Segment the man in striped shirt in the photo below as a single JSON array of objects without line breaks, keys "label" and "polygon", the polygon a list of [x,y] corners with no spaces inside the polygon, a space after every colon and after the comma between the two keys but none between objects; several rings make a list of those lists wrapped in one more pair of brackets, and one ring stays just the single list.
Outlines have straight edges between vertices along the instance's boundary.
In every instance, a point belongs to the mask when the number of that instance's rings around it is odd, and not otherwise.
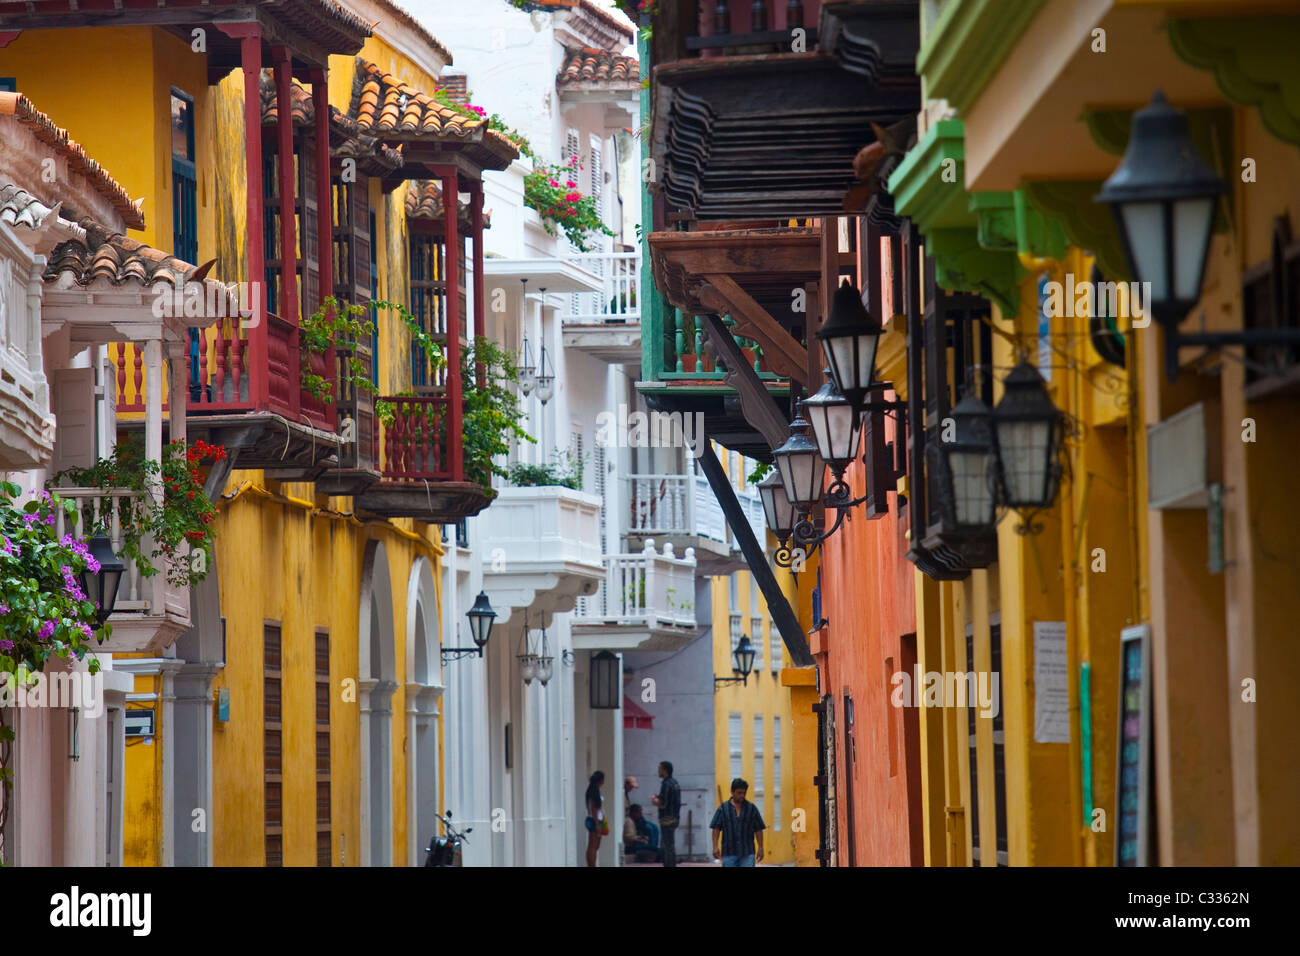
[{"label": "man in striped shirt", "polygon": [[731,799],[719,806],[710,824],[713,834],[713,855],[715,859],[720,859],[724,867],[752,867],[763,860],[763,831],[765,826],[758,808],[746,799],[748,782],[738,777],[731,782]]}]

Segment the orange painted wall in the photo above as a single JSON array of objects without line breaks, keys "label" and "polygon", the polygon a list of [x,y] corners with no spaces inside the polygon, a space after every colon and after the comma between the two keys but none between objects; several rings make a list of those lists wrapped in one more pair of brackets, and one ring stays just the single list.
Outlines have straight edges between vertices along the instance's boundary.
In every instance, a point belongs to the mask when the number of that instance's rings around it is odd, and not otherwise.
[{"label": "orange painted wall", "polygon": [[[906,669],[910,677],[915,654],[914,566],[905,559],[907,518],[898,514],[897,494],[889,493],[890,514],[867,521],[860,505],[826,544],[821,563],[821,612],[830,624],[813,638],[822,691],[835,697],[838,866],[849,866],[849,767],[853,765],[853,860],[856,865],[919,865],[923,864],[919,751],[914,743],[910,755],[908,741],[919,741],[918,710],[891,706],[893,673]],[[847,760],[845,694],[852,695],[856,760]],[[846,473],[855,497],[864,493],[864,466],[859,458]]]}]

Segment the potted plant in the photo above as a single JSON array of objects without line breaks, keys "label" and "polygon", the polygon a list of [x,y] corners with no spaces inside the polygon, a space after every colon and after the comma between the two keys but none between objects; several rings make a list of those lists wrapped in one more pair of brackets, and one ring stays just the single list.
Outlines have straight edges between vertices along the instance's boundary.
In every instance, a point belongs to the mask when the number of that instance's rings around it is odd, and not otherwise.
[{"label": "potted plant", "polygon": [[577,491],[582,491],[584,460],[567,451],[561,452],[557,451],[553,454],[551,463],[532,464],[516,463],[511,466],[508,472],[508,479],[515,487],[534,487],[557,486]]}]

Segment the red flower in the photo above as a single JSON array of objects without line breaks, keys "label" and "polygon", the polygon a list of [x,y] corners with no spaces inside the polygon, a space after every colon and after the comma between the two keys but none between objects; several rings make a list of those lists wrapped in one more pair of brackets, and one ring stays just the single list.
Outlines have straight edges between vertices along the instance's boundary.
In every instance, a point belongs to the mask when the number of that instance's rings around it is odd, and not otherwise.
[{"label": "red flower", "polygon": [[193,491],[189,491],[188,494],[188,498],[192,500],[195,496],[195,492]]}]

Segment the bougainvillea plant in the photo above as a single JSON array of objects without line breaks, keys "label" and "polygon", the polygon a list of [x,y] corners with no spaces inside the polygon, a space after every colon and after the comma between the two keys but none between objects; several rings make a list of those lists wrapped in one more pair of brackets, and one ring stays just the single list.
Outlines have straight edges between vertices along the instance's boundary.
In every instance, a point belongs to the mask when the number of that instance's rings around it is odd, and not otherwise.
[{"label": "bougainvillea plant", "polygon": [[571,156],[565,163],[558,165],[539,165],[524,178],[524,204],[537,211],[548,233],[557,236],[557,228],[562,229],[571,243],[582,251],[589,251],[588,241],[594,234],[615,235],[603,222],[597,211],[594,197],[584,195],[577,187],[576,178],[578,171],[583,168],[576,156]]},{"label": "bougainvillea plant", "polygon": [[[184,442],[173,442],[164,447],[161,463],[146,458],[140,437],[134,436],[116,446],[112,457],[101,459],[88,468],[72,468],[54,475],[51,484],[56,492],[58,485],[146,492],[161,482],[163,494],[161,504],[148,494],[118,497],[115,508],[105,508],[98,518],[104,526],[116,516],[122,531],[121,558],[133,561],[142,577],[152,577],[165,567],[170,584],[186,587],[204,579],[211,565],[216,509],[204,490],[203,465],[226,459],[226,448],[199,440],[187,447]],[[89,527],[94,518],[89,501],[84,505],[83,527]]]},{"label": "bougainvillea plant", "polygon": [[[16,503],[23,490],[12,482],[0,482],[0,671],[6,675],[39,671],[51,657],[83,659],[97,641],[106,638],[112,629],[106,624],[96,632],[97,607],[86,598],[81,573],[97,574],[100,566],[82,539],[58,532],[60,510],[68,515],[65,525],[71,525],[76,506],[44,491],[20,507]],[[91,673],[98,671],[98,661],[90,660]]]}]

